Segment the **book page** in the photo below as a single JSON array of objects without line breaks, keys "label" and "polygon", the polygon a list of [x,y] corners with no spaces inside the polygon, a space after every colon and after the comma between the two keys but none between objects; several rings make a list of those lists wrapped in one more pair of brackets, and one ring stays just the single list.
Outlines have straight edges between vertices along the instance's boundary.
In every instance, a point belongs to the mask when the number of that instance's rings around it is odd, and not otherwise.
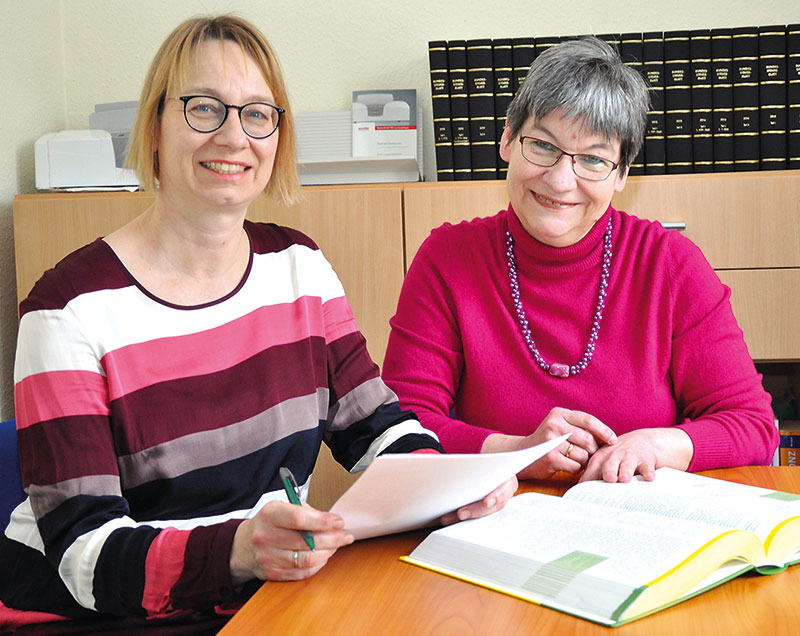
[{"label": "book page", "polygon": [[[622,605],[636,596],[641,588],[682,562],[720,534],[720,528],[690,521],[676,521],[666,525],[660,517],[580,502],[569,502],[557,497],[535,493],[526,493],[513,498],[504,510],[484,518],[464,522],[435,531],[413,551],[408,560],[431,564],[442,571],[454,571],[463,578],[473,577],[488,586],[573,613],[579,612],[594,620],[603,617],[607,622]],[[741,561],[735,568],[743,571],[750,568]]]},{"label": "book page", "polygon": [[647,483],[638,476],[628,483],[608,483],[600,481],[583,482],[573,487],[563,495],[565,499],[646,512],[676,519],[692,520],[730,529],[744,529],[755,533],[762,541],[766,541],[773,528],[784,520],[800,515],[800,496],[711,478],[668,468],[661,468],[656,471],[656,480]]}]

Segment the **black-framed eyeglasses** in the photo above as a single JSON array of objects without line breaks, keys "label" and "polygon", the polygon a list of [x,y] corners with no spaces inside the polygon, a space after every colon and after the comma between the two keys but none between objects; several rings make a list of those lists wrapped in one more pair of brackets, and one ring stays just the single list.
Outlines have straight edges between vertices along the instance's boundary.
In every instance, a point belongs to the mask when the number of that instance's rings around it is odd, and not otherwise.
[{"label": "black-framed eyeglasses", "polygon": [[285,109],[267,102],[253,102],[243,105],[226,104],[215,97],[203,95],[188,95],[168,99],[183,101],[184,108],[184,116],[187,123],[193,130],[203,133],[211,133],[222,127],[226,120],[230,109],[236,109],[244,132],[253,139],[262,139],[267,138],[277,130]]},{"label": "black-framed eyeglasses", "polygon": [[551,143],[531,136],[519,136],[522,156],[529,162],[540,167],[552,167],[565,155],[570,158],[573,171],[578,177],[594,181],[601,181],[606,179],[619,165],[621,161],[615,162],[595,155],[578,153],[573,154],[563,150]]}]

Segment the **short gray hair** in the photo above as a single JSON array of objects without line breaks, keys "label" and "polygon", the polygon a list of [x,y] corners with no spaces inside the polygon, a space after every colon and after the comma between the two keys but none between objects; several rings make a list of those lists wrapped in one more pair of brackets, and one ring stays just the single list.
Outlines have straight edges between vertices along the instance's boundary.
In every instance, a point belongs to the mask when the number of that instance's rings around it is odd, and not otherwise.
[{"label": "short gray hair", "polygon": [[601,39],[589,36],[566,41],[548,49],[535,59],[525,79],[508,108],[507,121],[512,137],[516,137],[527,120],[531,117],[537,122],[554,110],[562,110],[565,116],[583,121],[586,127],[594,133],[600,133],[610,140],[617,139],[621,146],[621,166],[626,167],[632,163],[642,145],[650,102],[647,83],[636,70],[624,64],[617,51]]}]

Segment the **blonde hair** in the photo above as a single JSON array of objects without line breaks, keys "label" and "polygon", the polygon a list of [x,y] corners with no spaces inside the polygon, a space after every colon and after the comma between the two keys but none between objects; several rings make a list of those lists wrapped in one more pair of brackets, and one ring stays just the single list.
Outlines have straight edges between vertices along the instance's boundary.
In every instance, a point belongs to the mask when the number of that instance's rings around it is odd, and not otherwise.
[{"label": "blonde hair", "polygon": [[170,33],[155,55],[143,84],[136,118],[131,137],[127,160],[127,165],[136,171],[141,185],[145,190],[156,190],[159,176],[158,156],[155,148],[166,97],[169,90],[184,83],[190,62],[200,45],[208,41],[233,42],[255,61],[274,96],[276,105],[286,109],[280,123],[278,143],[272,175],[264,191],[268,195],[288,204],[296,200],[300,191],[296,165],[295,142],[295,130],[287,93],[277,58],[267,41],[257,28],[245,20],[229,15],[211,17],[199,17],[186,20]]}]

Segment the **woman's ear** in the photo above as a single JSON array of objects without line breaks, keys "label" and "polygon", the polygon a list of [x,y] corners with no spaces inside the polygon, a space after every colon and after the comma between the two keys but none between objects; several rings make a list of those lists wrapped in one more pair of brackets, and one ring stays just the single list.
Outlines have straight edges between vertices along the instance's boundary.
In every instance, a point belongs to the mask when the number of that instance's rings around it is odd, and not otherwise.
[{"label": "woman's ear", "polygon": [[511,155],[511,143],[513,140],[511,131],[507,121],[504,127],[499,146],[499,153],[501,158],[508,163]]},{"label": "woman's ear", "polygon": [[624,170],[619,170],[617,177],[615,181],[615,185],[614,190],[617,192],[621,192],[624,188],[626,184],[627,178],[629,171],[629,166],[626,166]]}]

